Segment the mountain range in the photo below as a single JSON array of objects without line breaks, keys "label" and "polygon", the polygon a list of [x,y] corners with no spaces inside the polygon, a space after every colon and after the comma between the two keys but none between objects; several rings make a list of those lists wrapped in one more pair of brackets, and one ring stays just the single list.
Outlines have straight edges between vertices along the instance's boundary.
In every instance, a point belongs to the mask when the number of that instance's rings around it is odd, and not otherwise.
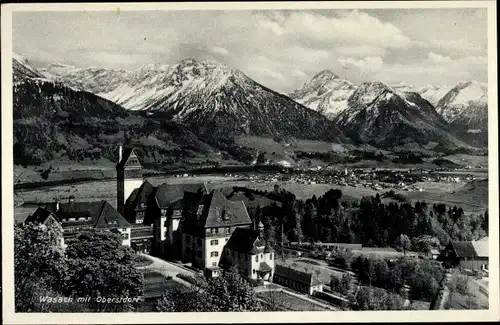
[{"label": "mountain range", "polygon": [[[60,82],[46,79],[43,73],[30,66],[28,61],[16,55],[13,59],[14,74],[13,93],[13,121],[14,163],[18,165],[39,165],[65,156],[75,161],[107,159],[112,161],[116,160],[116,148],[119,144],[132,142],[143,155],[145,164],[160,165],[165,162],[176,163],[188,158],[194,161],[198,158],[206,159],[216,155],[217,151],[200,139],[185,127],[173,121],[151,119],[135,115],[117,104],[92,93],[70,87]],[[173,160],[164,157],[178,157]]]},{"label": "mountain range", "polygon": [[[426,114],[435,111],[445,119],[445,124],[440,121],[435,127],[442,131],[446,131],[474,146],[487,147],[487,126],[488,122],[487,85],[476,81],[459,82],[455,86],[429,84],[420,87],[416,87],[402,82],[397,84],[387,85],[377,82],[370,83],[379,88],[392,89],[389,91],[406,100],[400,103],[407,103],[410,96],[420,103],[421,113]],[[303,85],[289,94],[291,98],[306,106],[323,114],[336,123],[343,131],[347,131],[352,134],[352,130],[346,129],[346,125],[340,122],[348,115],[358,110],[359,104],[353,96],[360,98],[359,93],[354,95],[360,86],[341,78],[329,70],[323,70]],[[361,91],[373,91],[374,87],[368,87],[366,83]],[[362,130],[374,136],[379,135],[370,131]],[[417,127],[420,122],[409,120]],[[379,143],[379,136],[371,139]],[[368,126],[371,123],[369,117],[365,122]],[[428,108],[428,103],[434,108]],[[380,130],[384,129],[382,123]],[[377,105],[383,105],[380,101]],[[405,108],[405,104],[399,108]],[[338,117],[344,114],[344,118]],[[432,132],[437,134],[443,132]],[[349,110],[351,113],[344,113]],[[370,97],[369,93],[365,94]]]},{"label": "mountain range", "polygon": [[[339,77],[329,70],[323,70],[287,96],[274,91],[256,82],[240,71],[214,61],[201,61],[187,59],[173,65],[149,64],[135,70],[125,70],[94,68],[78,68],[62,64],[53,64],[43,69],[34,69],[24,57],[14,54],[13,59],[14,103],[14,122],[21,126],[15,137],[17,151],[22,158],[31,155],[42,161],[55,157],[64,150],[101,148],[101,154],[126,138],[154,147],[151,162],[160,161],[163,153],[175,150],[187,159],[202,152],[204,157],[220,154],[220,150],[231,152],[233,157],[249,154],[235,139],[248,136],[270,138],[285,145],[298,139],[324,141],[348,146],[366,144],[389,150],[410,144],[427,147],[431,144],[439,150],[471,149],[471,144],[484,147],[484,140],[471,139],[470,132],[456,132],[451,128],[487,127],[487,88],[478,82],[462,83],[452,88],[433,106],[434,98],[441,88],[428,86],[416,91],[411,86],[403,84],[388,86],[380,82],[370,82],[357,85]],[[44,156],[41,143],[52,149]],[[71,128],[86,129],[94,131],[78,133]],[[40,134],[49,134],[42,140]]]},{"label": "mountain range", "polygon": [[62,81],[67,85],[95,93],[120,105],[129,110],[143,112],[151,116],[161,116],[184,124],[200,136],[212,142],[226,141],[235,137],[248,135],[273,137],[279,139],[295,138],[319,140],[334,142],[347,142],[341,132],[334,124],[319,113],[309,109],[285,96],[263,86],[251,79],[239,70],[233,69],[214,61],[199,61],[191,59],[185,59],[177,64],[171,65],[149,64],[133,71],[96,69],[77,69],[58,73],[53,79]]},{"label": "mountain range", "polygon": [[345,132],[347,136],[361,143],[368,143],[378,147],[392,148],[412,143],[424,146],[431,142],[437,143],[441,146],[452,148],[465,147],[464,143],[447,132],[447,123],[437,112],[431,104],[415,92],[399,92],[380,82],[365,82],[360,85],[348,100],[348,108],[334,118],[334,122]]}]

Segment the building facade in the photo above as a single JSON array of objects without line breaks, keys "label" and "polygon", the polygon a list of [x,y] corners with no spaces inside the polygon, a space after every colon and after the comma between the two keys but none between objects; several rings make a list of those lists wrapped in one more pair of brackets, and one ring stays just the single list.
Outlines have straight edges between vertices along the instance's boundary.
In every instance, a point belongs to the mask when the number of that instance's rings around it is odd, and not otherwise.
[{"label": "building facade", "polygon": [[444,254],[444,259],[448,265],[470,270],[483,270],[489,268],[489,262],[488,241],[452,241],[445,247]]},{"label": "building facade", "polygon": [[245,228],[236,228],[234,232],[224,246],[222,251],[222,255],[219,266],[225,269],[235,267],[239,271],[240,275],[248,279],[259,281],[259,280],[272,281],[274,266],[275,255],[271,244],[265,241],[263,235],[264,227],[261,221],[256,230]]},{"label": "building facade", "polygon": [[117,211],[123,216],[125,216],[125,202],[127,198],[129,198],[133,191],[141,186],[143,182],[142,166],[133,148],[124,148],[119,145],[118,158],[118,162],[116,166],[117,172]]},{"label": "building facade", "polygon": [[250,228],[252,223],[245,206],[242,201],[233,202],[224,197],[219,190],[212,190],[210,193],[205,195],[200,192],[185,196],[184,207],[178,230],[181,240],[180,245],[181,257],[184,262],[191,262],[193,266],[197,267],[201,269],[210,276],[218,276],[220,269],[219,265],[224,247],[231,237],[237,228]]},{"label": "building facade", "polygon": [[309,273],[297,270],[293,268],[280,265],[276,265],[273,278],[274,283],[282,285],[300,292],[306,293],[312,296],[315,291],[323,292],[323,283],[316,277]]},{"label": "building facade", "polygon": [[131,246],[131,231],[132,225],[115,209],[107,201],[85,202],[76,202],[74,197],[70,197],[67,203],[56,202],[48,205],[44,208],[40,207],[31,215],[25,221],[26,223],[33,222],[45,224],[54,220],[60,225],[63,231],[63,237],[66,239],[76,236],[79,232],[91,229],[98,229],[113,232],[119,234],[122,240],[122,245]]}]

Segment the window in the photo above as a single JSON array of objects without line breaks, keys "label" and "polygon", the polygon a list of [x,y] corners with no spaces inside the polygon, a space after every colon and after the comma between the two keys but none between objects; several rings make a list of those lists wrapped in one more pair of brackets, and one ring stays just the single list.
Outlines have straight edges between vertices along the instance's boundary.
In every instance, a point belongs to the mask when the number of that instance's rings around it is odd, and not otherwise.
[{"label": "window", "polygon": [[[212,266],[217,266],[217,262],[212,262]],[[216,271],[215,270],[215,272],[216,272]]]},{"label": "window", "polygon": [[255,257],[255,262],[259,262],[259,257],[257,254]]},{"label": "window", "polygon": [[253,271],[253,274],[257,273],[256,272],[254,268],[252,271]]},{"label": "window", "polygon": [[263,259],[263,254],[261,254],[261,259]]},{"label": "window", "polygon": [[228,227],[225,228],[225,233],[228,234],[230,233],[230,228]]},{"label": "window", "polygon": [[197,243],[198,245],[202,245],[202,241],[201,238],[197,238]]},{"label": "window", "polygon": [[219,254],[216,250],[215,252],[211,252],[211,257],[218,257],[219,255]]},{"label": "window", "polygon": [[226,243],[227,242],[229,238],[225,238]]},{"label": "window", "polygon": [[218,240],[211,240],[210,243],[210,245],[214,246],[212,245],[218,245]]},{"label": "window", "polygon": [[129,238],[129,236],[127,232],[123,233],[122,232],[122,236],[123,240],[128,240]]},{"label": "window", "polygon": [[189,235],[185,237],[185,239],[186,243],[190,243],[191,239],[191,238]]},{"label": "window", "polygon": [[270,253],[270,260],[274,259],[273,258],[273,253]]},{"label": "window", "polygon": [[216,234],[216,228],[210,228],[211,235],[212,234]]}]

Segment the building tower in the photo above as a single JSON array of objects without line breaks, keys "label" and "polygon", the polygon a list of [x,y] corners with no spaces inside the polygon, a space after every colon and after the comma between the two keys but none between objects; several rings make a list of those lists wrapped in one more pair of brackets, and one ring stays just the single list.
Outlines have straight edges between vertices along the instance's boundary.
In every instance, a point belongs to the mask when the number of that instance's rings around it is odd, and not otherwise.
[{"label": "building tower", "polygon": [[259,221],[258,228],[257,226],[257,230],[259,237],[259,239],[263,239],[264,237],[264,226],[262,222],[263,221]]},{"label": "building tower", "polygon": [[124,148],[120,145],[119,147],[117,169],[117,210],[123,217],[125,214],[125,202],[133,191],[141,186],[143,181],[142,166],[136,154],[132,148]]}]

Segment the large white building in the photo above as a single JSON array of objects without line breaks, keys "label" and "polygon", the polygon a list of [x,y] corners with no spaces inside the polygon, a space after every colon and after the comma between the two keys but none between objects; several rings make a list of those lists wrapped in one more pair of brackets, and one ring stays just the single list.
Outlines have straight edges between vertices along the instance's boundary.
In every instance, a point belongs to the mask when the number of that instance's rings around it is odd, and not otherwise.
[{"label": "large white building", "polygon": [[[152,234],[148,237],[147,229],[142,230],[151,243],[142,242],[142,236],[132,234],[131,246],[141,251],[145,244],[150,251],[161,257],[179,259],[200,269],[209,277],[218,276],[222,267],[236,266],[244,276],[250,279],[271,279],[274,266],[274,253],[270,244],[265,242],[263,236],[263,228],[252,230],[252,222],[243,201],[230,201],[217,189],[211,190],[203,183],[162,184],[155,186],[143,178],[142,166],[134,150],[130,148],[123,150],[120,146],[117,168],[117,200],[118,210],[134,226],[152,227]],[[135,237],[139,240],[134,242]]]}]

